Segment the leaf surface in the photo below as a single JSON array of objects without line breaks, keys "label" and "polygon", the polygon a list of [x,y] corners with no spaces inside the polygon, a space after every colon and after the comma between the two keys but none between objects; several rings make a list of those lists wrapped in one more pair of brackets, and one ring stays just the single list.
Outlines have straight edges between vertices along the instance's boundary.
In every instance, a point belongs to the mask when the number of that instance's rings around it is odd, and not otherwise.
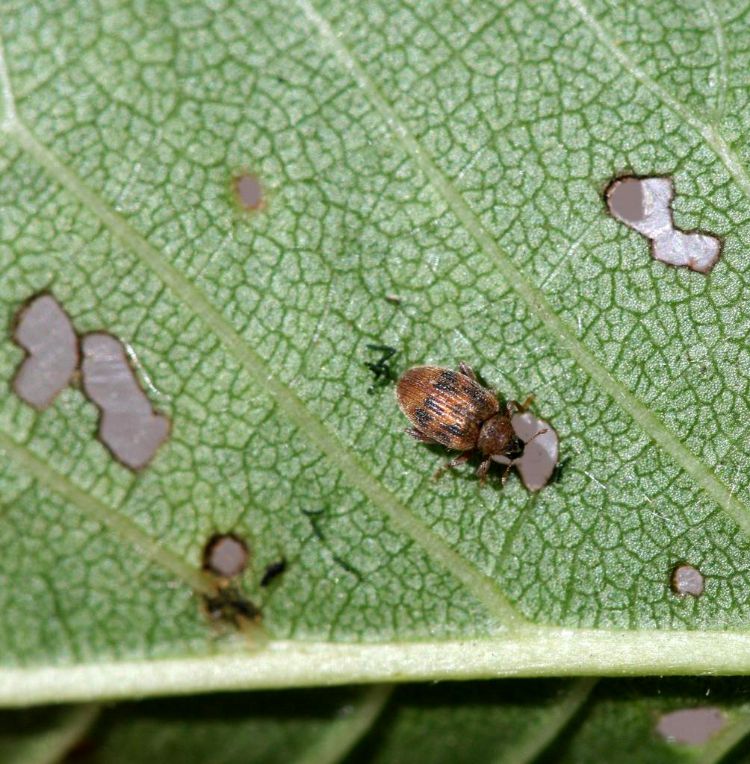
[{"label": "leaf surface", "polygon": [[[0,305],[6,327],[26,298],[52,290],[79,332],[106,330],[125,342],[152,404],[172,420],[171,436],[148,467],[136,474],[117,462],[96,438],[97,412],[75,383],[39,414],[6,388],[0,395],[0,537],[3,541],[0,697],[5,704],[225,688],[468,676],[716,671],[745,673],[750,666],[747,429],[749,375],[746,252],[750,181],[745,165],[747,7],[742,3],[436,3],[375,2],[363,4],[301,0],[297,3],[10,3],[2,19],[0,143]],[[533,496],[514,477],[501,489],[498,476],[482,491],[467,468],[434,483],[429,477],[447,455],[409,440],[390,390],[371,385],[372,342],[394,347],[393,369],[468,362],[504,397],[535,395],[534,409],[561,435],[560,479]],[[673,178],[675,223],[723,237],[723,256],[709,277],[653,261],[645,240],[607,215],[601,192],[622,172]],[[248,541],[252,558],[239,586],[262,610],[262,630],[236,633],[209,623],[200,601],[213,585],[200,570],[204,544],[217,530],[237,533]],[[705,575],[705,593],[698,599],[673,595],[669,572],[686,561]],[[258,176],[263,204],[251,213],[238,206],[234,185],[243,172]],[[0,343],[0,375],[10,381],[24,354],[8,337]],[[288,569],[270,588],[259,587],[266,567],[284,557]]]}]

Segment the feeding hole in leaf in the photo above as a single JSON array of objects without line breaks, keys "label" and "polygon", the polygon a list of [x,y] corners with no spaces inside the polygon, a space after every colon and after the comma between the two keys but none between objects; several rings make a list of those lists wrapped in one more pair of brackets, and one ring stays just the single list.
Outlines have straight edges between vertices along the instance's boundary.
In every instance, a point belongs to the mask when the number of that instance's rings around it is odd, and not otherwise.
[{"label": "feeding hole in leaf", "polygon": [[546,421],[538,418],[529,411],[513,414],[511,421],[513,430],[524,445],[521,455],[512,459],[504,455],[492,456],[493,461],[514,467],[518,472],[521,479],[527,489],[533,492],[539,491],[549,483],[553,476],[559,460],[559,438],[553,427]]},{"label": "feeding hole in leaf", "polygon": [[39,410],[47,408],[61,391],[69,384],[79,364],[78,338],[68,315],[52,295],[45,292],[33,298],[19,309],[14,321],[13,340],[27,353],[27,357],[22,361],[14,377],[12,385],[15,392],[22,400]]},{"label": "feeding hole in leaf", "polygon": [[98,433],[102,442],[123,465],[133,470],[140,470],[151,461],[160,445],[167,439],[170,429],[170,421],[165,415],[156,412],[141,386],[130,364],[122,344],[118,339],[105,332],[95,332],[84,335],[81,341],[83,389],[88,398],[101,410]]},{"label": "feeding hole in leaf", "polygon": [[671,576],[671,588],[675,595],[684,596],[691,595],[689,596],[698,597],[702,595],[704,591],[704,577],[700,571],[692,565],[685,563],[680,563],[673,568]]},{"label": "feeding hole in leaf", "polygon": [[239,585],[233,581],[245,570],[249,562],[250,552],[248,545],[240,536],[232,533],[216,533],[209,538],[203,549],[202,566],[204,570],[216,577],[216,590],[214,594],[202,598],[206,614],[211,621],[230,625],[240,631],[258,624],[262,616],[260,608],[242,593]]},{"label": "feeding hole in leaf", "polygon": [[671,178],[661,177],[640,178],[633,176],[627,176],[613,181],[605,191],[606,204],[613,217],[644,236],[650,241],[652,257],[669,265],[682,266],[701,273],[709,273],[720,257],[722,246],[721,240],[715,236],[695,231],[686,232],[675,228],[671,204],[674,197],[674,188]]},{"label": "feeding hole in leaf", "polygon": [[669,742],[690,745],[703,745],[726,724],[726,718],[718,708],[712,707],[702,707],[698,708],[684,709],[664,714],[659,720],[655,730],[661,737]]},{"label": "feeding hole in leaf", "polygon": [[236,198],[240,206],[247,211],[254,211],[262,208],[264,204],[263,188],[257,176],[249,173],[243,173],[234,177],[233,182],[233,187]]},{"label": "feeding hole in leaf", "polygon": [[239,575],[246,568],[249,558],[249,549],[244,540],[234,534],[214,534],[205,545],[203,555],[203,568],[217,576],[227,579]]}]

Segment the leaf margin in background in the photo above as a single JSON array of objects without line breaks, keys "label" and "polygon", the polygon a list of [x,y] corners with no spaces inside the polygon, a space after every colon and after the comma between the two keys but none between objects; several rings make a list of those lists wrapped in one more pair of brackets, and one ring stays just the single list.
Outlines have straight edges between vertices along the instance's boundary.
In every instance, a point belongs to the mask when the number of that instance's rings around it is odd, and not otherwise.
[{"label": "leaf margin in background", "polygon": [[[746,762],[749,748],[750,704],[742,679],[683,678],[674,679],[526,680],[359,687],[234,694],[179,699],[133,701],[103,708],[95,719],[91,707],[44,707],[30,711],[5,711],[0,717],[0,749],[12,764],[51,764],[65,748],[95,764],[172,761],[203,762],[208,755],[223,762],[292,762],[296,764],[375,764],[416,757],[445,764],[456,761],[487,761],[493,764],[563,763],[596,764],[603,760],[624,764],[637,760],[653,764]],[[703,742],[681,743],[665,738],[659,727],[660,720],[674,711],[702,710],[720,713],[724,724]],[[36,745],[48,732],[59,739],[57,746]],[[89,724],[78,722],[88,715]]]}]

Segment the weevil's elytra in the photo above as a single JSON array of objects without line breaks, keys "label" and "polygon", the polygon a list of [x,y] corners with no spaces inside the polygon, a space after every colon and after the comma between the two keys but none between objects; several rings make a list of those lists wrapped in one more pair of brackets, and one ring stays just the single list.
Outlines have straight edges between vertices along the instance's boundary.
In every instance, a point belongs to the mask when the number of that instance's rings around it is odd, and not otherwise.
[{"label": "weevil's elytra", "polygon": [[400,408],[415,427],[406,432],[421,442],[436,443],[463,453],[447,464],[443,469],[454,466],[466,460],[472,451],[479,451],[483,460],[477,471],[479,478],[484,479],[494,457],[508,457],[511,461],[523,451],[524,445],[513,428],[511,418],[516,412],[524,411],[530,399],[524,405],[510,400],[502,413],[497,397],[479,383],[472,369],[463,363],[457,371],[440,367],[428,366],[415,367],[406,371],[397,383],[396,396]]},{"label": "weevil's elytra", "polygon": [[456,373],[450,370],[444,370],[437,379],[434,386],[437,391],[454,394],[458,392]]},{"label": "weevil's elytra", "polygon": [[500,409],[497,398],[468,375],[441,367],[423,366],[407,370],[397,383],[396,394],[400,408],[425,437],[454,450],[464,451],[476,447],[481,423],[488,419]]}]

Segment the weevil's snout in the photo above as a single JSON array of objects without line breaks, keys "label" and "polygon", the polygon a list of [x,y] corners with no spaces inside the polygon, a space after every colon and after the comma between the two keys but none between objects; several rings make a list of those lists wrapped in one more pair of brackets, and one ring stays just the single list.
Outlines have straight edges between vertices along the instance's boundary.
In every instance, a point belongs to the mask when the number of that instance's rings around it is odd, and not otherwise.
[{"label": "weevil's snout", "polygon": [[486,457],[501,455],[515,456],[523,450],[523,444],[516,435],[509,417],[503,414],[497,414],[484,422],[480,431],[477,446],[478,450]]}]

